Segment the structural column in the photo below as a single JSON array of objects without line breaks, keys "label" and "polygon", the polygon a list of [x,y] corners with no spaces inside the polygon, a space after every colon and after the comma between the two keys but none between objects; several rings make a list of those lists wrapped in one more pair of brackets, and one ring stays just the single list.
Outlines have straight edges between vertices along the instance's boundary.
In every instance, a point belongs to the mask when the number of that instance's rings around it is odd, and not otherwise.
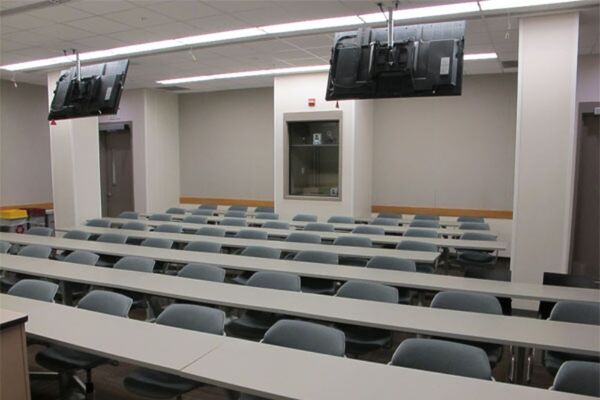
[{"label": "structural column", "polygon": [[[82,224],[88,219],[101,217],[101,191],[100,182],[98,117],[93,117],[54,121],[55,125],[51,123],[49,128],[50,139],[54,216],[56,228],[67,228]],[[55,86],[59,73],[54,71],[48,75],[48,92],[49,104],[51,103]]]},{"label": "structural column", "polygon": [[514,207],[511,265],[513,281],[541,283],[544,271],[567,273],[568,265],[572,212],[575,157],[574,148],[576,139],[575,108],[579,20],[577,13],[521,18],[519,29],[519,54]]}]

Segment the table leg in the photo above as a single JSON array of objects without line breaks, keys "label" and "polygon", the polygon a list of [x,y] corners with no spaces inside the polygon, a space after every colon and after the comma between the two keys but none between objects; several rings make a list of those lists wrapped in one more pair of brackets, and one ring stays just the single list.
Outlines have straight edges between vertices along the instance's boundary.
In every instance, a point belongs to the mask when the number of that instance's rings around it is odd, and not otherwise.
[{"label": "table leg", "polygon": [[66,281],[62,281],[63,287],[63,304],[65,305],[69,305],[69,306],[73,305],[72,285],[68,282]]}]

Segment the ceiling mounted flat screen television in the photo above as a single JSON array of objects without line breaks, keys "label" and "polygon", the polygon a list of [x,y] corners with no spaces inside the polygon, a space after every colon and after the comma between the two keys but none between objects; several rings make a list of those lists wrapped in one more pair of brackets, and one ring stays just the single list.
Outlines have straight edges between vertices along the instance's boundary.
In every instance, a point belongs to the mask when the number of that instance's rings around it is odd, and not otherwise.
[{"label": "ceiling mounted flat screen television", "polygon": [[[454,96],[461,95],[463,66],[465,21],[452,22],[372,29],[368,28],[361,28],[355,31],[341,32],[335,34],[326,93],[326,100],[360,99],[429,96]],[[389,40],[391,34],[394,40]]]}]

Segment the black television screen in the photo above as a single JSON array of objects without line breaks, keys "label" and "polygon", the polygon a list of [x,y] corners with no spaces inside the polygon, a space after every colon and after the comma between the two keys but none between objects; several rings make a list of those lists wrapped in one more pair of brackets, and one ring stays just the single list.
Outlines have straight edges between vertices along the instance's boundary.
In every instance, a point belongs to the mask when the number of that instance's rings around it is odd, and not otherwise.
[{"label": "black television screen", "polygon": [[388,46],[388,28],[375,29],[363,28],[353,31],[336,33],[332,50],[326,94],[326,100],[358,99],[425,96],[461,95],[465,21],[451,22],[395,27],[393,34],[393,46]]},{"label": "black television screen", "polygon": [[82,66],[79,79],[77,75],[77,67],[62,71],[56,84],[48,118],[50,120],[54,120],[113,114],[117,113],[129,63],[128,59],[94,65]]}]

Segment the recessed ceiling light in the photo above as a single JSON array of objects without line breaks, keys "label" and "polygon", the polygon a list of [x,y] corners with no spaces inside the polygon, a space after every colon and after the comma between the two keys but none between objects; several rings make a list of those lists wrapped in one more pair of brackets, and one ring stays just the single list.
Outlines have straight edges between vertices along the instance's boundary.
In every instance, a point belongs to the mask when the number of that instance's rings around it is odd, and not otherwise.
[{"label": "recessed ceiling light", "polygon": [[464,60],[469,61],[478,60],[482,60],[497,59],[498,57],[496,53],[479,53],[475,54],[465,54],[464,56]]}]

